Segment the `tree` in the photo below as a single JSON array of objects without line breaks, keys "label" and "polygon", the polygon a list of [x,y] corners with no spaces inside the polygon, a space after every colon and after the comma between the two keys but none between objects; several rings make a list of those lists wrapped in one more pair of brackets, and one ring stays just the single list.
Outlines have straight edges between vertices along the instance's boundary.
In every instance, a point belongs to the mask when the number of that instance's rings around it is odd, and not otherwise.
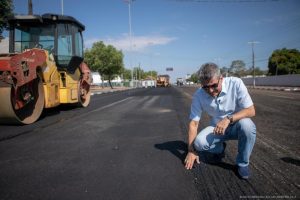
[{"label": "tree", "polygon": [[147,71],[143,73],[142,79],[148,79],[146,78],[156,79],[158,73],[156,71],[150,70],[152,71]]},{"label": "tree", "polygon": [[192,81],[190,82],[198,83],[199,81],[199,79],[197,73],[193,73],[189,79],[186,80],[188,81]]},{"label": "tree", "polygon": [[8,18],[13,15],[13,4],[12,0],[1,0],[0,3],[0,14],[1,12],[0,19],[0,42],[3,38],[3,31],[7,29],[8,27]]},{"label": "tree", "polygon": [[220,71],[223,76],[223,77],[227,77],[229,73],[229,68],[228,68],[224,66],[224,67],[221,68]]},{"label": "tree", "polygon": [[245,61],[239,60],[235,60],[233,61],[232,62],[232,63],[229,69],[230,74],[235,76],[240,77],[245,75],[245,66],[246,66],[244,62]]},{"label": "tree", "polygon": [[139,67],[134,67],[133,72],[133,77],[137,80],[139,80],[143,78],[142,75],[143,77],[144,71]]},{"label": "tree", "polygon": [[124,70],[123,57],[123,53],[111,45],[106,46],[102,41],[93,44],[92,48],[85,51],[85,62],[90,66],[92,70],[97,71],[103,76],[106,76],[108,79],[110,87],[113,88],[111,84],[111,80],[116,76],[114,75],[120,75]]},{"label": "tree", "polygon": [[275,50],[269,58],[268,66],[269,72],[269,74],[274,75],[293,74],[300,74],[300,52],[296,49],[290,49],[282,48],[284,49],[279,49]]},{"label": "tree", "polygon": [[[268,74],[267,73],[267,71],[262,71],[259,67],[255,67],[255,76],[260,76]],[[253,76],[253,69],[251,66],[246,72],[245,70],[245,75],[249,75]]]},{"label": "tree", "polygon": [[125,69],[125,67],[121,73],[123,74],[123,79],[127,80],[131,80],[131,70],[129,69]]}]

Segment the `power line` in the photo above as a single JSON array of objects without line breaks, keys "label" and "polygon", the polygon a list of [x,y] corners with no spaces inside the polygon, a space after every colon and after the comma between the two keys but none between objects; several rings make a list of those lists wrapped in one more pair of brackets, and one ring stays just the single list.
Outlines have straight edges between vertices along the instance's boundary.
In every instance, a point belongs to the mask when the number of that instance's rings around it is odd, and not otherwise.
[{"label": "power line", "polygon": [[[269,58],[263,58],[261,59],[256,59],[255,62],[258,63],[263,62],[269,60]],[[247,65],[252,64],[252,60],[251,62],[244,63]]]}]

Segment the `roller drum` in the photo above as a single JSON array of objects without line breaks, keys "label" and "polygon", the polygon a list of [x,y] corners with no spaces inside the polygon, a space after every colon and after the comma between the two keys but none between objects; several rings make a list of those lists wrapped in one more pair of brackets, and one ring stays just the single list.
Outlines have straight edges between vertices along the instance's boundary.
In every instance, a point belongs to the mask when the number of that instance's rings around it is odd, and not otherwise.
[{"label": "roller drum", "polygon": [[37,79],[33,80],[33,82],[29,85],[32,92],[32,100],[22,107],[23,108],[17,109],[15,108],[15,104],[17,96],[15,96],[16,93],[14,88],[10,85],[0,87],[0,124],[30,124],[38,120],[43,110],[44,106],[44,93],[43,84],[39,76]]},{"label": "roller drum", "polygon": [[84,81],[81,79],[78,84],[78,89],[79,93],[78,91],[79,96],[78,97],[78,102],[79,100],[78,105],[81,107],[87,107],[89,105],[91,96],[90,85],[85,81]]}]

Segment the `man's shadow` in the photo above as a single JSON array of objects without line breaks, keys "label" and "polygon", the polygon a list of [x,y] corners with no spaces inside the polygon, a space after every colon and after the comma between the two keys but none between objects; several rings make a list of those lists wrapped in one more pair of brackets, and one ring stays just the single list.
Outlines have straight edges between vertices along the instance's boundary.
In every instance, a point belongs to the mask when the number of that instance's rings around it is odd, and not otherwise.
[{"label": "man's shadow", "polygon": [[156,148],[160,150],[165,150],[169,151],[175,156],[183,163],[184,163],[184,160],[187,154],[187,144],[185,142],[176,140],[178,141],[170,141],[163,143],[154,145],[155,147]]},{"label": "man's shadow", "polygon": [[[170,141],[163,143],[154,145],[155,147],[156,148],[160,150],[165,150],[169,151],[181,161],[184,166],[184,160],[187,154],[188,149],[187,148],[187,143],[178,140],[176,141]],[[236,166],[231,164],[220,161],[214,160],[213,156],[211,153],[205,152],[198,152],[199,157],[201,162],[211,165],[214,165],[220,167],[224,169],[233,171],[236,175]]]}]

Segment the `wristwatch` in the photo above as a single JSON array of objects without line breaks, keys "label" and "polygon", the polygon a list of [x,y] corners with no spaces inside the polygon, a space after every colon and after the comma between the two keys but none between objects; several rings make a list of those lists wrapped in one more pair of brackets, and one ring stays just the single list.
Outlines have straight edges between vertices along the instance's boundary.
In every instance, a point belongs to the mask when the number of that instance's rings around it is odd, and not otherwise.
[{"label": "wristwatch", "polygon": [[230,121],[230,124],[233,124],[233,116],[231,115],[229,115],[225,117]]}]

